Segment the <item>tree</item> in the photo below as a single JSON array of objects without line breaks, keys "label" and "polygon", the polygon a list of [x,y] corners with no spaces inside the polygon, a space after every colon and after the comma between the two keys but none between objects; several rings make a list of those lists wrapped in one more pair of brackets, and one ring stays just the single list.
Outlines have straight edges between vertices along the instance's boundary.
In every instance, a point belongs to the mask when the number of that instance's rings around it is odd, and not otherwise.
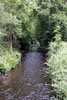
[{"label": "tree", "polygon": [[1,6],[0,13],[1,13],[0,18],[0,27],[3,32],[3,36],[7,36],[8,42],[8,48],[11,53],[12,51],[12,35],[16,33],[17,32],[17,28],[19,28],[19,24],[20,22],[16,17],[16,16],[11,14],[11,13],[5,11],[5,7],[2,3],[1,5],[0,8]]},{"label": "tree", "polygon": [[48,46],[49,42],[54,40],[53,37],[54,37],[56,33],[53,31],[55,30],[57,25],[58,25],[62,28],[60,28],[60,33],[61,33],[63,38],[61,39],[66,40],[67,40],[66,37],[67,39],[67,30],[66,32],[67,28],[67,24],[66,26],[67,21],[67,17],[66,19],[67,15],[66,5],[67,5],[65,2],[65,0],[39,0],[38,3],[38,17],[40,24],[38,29],[40,30],[37,32],[37,37],[40,42],[42,46]]}]

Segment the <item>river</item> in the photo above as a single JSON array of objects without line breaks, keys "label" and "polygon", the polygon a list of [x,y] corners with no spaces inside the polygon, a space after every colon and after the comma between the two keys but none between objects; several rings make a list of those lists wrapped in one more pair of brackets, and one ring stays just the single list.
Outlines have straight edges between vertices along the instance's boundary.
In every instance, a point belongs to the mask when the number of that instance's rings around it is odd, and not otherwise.
[{"label": "river", "polygon": [[25,53],[23,58],[22,59],[22,64],[20,66],[13,70],[8,72],[3,75],[0,76],[0,100],[56,100],[53,97],[53,93],[51,92],[52,90],[50,78],[47,74],[46,71],[48,69],[47,66],[44,65],[45,60],[46,58],[44,54],[39,52],[36,52],[36,47],[32,47],[31,49],[30,47],[30,52]]}]

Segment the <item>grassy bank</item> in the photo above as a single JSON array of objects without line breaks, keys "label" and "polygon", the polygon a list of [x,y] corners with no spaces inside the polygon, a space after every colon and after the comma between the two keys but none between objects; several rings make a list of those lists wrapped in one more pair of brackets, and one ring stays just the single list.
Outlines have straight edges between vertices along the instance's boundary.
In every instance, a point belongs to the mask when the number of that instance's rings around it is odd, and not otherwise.
[{"label": "grassy bank", "polygon": [[47,64],[49,67],[49,73],[51,76],[52,81],[52,85],[54,88],[57,94],[57,100],[67,100],[67,42],[53,42],[51,43],[50,44],[49,51],[48,55],[49,53],[49,59]]}]

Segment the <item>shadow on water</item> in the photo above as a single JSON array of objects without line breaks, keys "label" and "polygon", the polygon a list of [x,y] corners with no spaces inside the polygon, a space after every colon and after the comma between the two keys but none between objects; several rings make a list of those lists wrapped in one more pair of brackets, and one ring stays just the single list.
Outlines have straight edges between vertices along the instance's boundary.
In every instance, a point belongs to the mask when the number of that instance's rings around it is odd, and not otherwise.
[{"label": "shadow on water", "polygon": [[46,73],[47,68],[44,64],[45,58],[43,53],[35,52],[37,51],[37,47],[32,47],[28,50],[30,51],[26,53],[22,61],[22,65],[13,70],[9,72],[4,75],[1,75],[0,78],[0,100],[56,100],[53,97],[52,89],[50,85],[51,82],[49,77]]}]

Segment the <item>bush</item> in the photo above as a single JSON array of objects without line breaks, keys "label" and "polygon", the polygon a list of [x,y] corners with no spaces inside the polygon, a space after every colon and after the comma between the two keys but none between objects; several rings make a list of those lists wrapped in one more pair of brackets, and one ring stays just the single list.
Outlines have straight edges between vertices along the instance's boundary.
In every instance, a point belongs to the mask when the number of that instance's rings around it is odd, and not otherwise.
[{"label": "bush", "polygon": [[7,50],[6,52],[1,53],[4,55],[0,55],[0,73],[3,73],[8,71],[11,70],[11,69],[16,67],[19,62],[21,57],[20,53],[16,52],[18,51],[13,51],[11,55]]},{"label": "bush", "polygon": [[57,93],[57,98],[59,98],[59,100],[67,100],[67,42],[62,42],[56,43],[58,42],[52,42],[51,44],[50,42],[49,53],[49,59],[47,64],[49,67],[49,72],[51,76],[52,82],[52,86],[54,86],[54,88]]}]

